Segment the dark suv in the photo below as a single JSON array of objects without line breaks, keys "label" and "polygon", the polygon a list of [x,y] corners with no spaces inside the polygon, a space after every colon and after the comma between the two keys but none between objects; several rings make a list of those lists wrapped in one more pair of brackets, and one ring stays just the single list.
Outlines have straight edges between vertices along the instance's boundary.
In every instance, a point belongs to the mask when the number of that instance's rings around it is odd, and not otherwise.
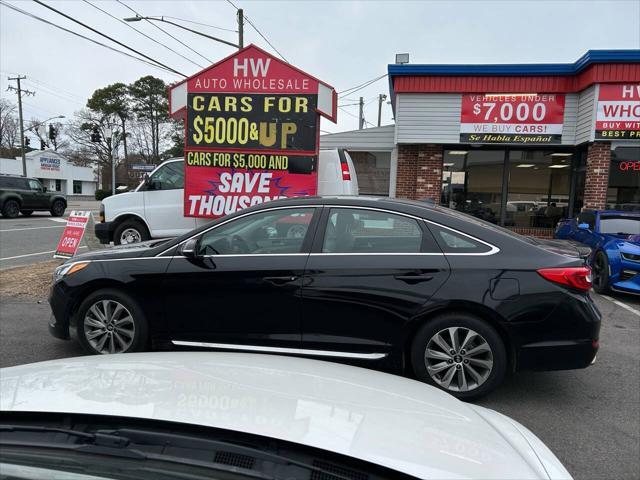
[{"label": "dark suv", "polygon": [[63,215],[67,206],[67,202],[65,196],[57,192],[48,192],[39,180],[35,179],[12,175],[0,175],[0,211],[5,218],[15,218],[21,213],[26,216],[30,215],[35,211],[49,211],[52,216],[58,217]]}]

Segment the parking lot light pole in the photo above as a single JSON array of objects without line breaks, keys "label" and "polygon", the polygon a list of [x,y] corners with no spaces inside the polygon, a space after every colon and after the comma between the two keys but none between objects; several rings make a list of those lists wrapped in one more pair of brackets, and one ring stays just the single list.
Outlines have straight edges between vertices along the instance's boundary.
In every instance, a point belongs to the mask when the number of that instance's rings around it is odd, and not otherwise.
[{"label": "parking lot light pole", "polygon": [[127,22],[135,22],[143,20],[154,21],[158,21],[170,24],[187,31],[207,38],[239,49],[243,48],[243,13],[240,11],[238,18],[239,29],[238,34],[239,43],[237,44],[194,30],[169,20],[162,16],[137,16],[124,18],[123,20]]}]

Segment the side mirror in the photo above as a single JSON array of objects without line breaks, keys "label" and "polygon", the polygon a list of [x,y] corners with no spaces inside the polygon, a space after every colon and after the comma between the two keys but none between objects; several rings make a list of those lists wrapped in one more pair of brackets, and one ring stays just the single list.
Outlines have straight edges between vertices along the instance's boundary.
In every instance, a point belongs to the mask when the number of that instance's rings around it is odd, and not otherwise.
[{"label": "side mirror", "polygon": [[578,229],[583,230],[588,230],[590,229],[589,224],[585,223],[582,223],[578,224]]},{"label": "side mirror", "polygon": [[198,238],[191,238],[184,243],[180,249],[180,253],[187,258],[191,259],[195,259],[199,256],[197,252],[198,242]]},{"label": "side mirror", "polygon": [[42,190],[45,194],[48,190],[47,187],[44,187],[43,185]]}]

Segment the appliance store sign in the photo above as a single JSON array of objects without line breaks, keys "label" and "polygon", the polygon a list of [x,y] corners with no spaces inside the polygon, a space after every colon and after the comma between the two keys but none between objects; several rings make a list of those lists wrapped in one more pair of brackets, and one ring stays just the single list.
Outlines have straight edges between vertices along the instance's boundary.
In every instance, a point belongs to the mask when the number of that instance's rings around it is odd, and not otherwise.
[{"label": "appliance store sign", "polygon": [[55,171],[59,172],[61,168],[61,163],[59,158],[47,157],[40,157],[40,169],[46,171]]}]

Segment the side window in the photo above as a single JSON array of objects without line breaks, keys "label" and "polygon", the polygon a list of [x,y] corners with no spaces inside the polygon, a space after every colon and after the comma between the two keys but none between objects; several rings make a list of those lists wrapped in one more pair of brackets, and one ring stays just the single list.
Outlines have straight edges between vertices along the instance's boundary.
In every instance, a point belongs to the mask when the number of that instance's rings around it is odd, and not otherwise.
[{"label": "side window", "polygon": [[166,164],[160,168],[149,178],[147,190],[165,190],[180,189],[184,188],[184,166],[183,162],[173,162]]},{"label": "side window", "polygon": [[199,255],[246,254],[281,254],[302,253],[302,247],[308,231],[315,209],[311,208],[298,208],[271,210],[254,214],[234,220],[203,234],[198,243],[198,251]]},{"label": "side window", "polygon": [[[338,208],[330,209],[330,211],[325,231],[322,253],[417,253],[423,251],[423,232],[419,225],[417,220],[405,216],[371,210]],[[434,251],[438,248],[433,245]]]},{"label": "side window", "polygon": [[589,230],[594,230],[595,226],[595,213],[587,211],[583,212],[581,212],[578,216],[578,217],[577,223],[580,224],[585,223],[589,225]]},{"label": "side window", "polygon": [[32,190],[37,191],[41,191],[42,189],[42,185],[38,181],[31,179],[28,180],[29,189]]},{"label": "side window", "polygon": [[429,228],[435,236],[438,243],[443,252],[448,253],[472,253],[479,254],[489,252],[491,247],[462,233],[434,224],[429,223]]}]

